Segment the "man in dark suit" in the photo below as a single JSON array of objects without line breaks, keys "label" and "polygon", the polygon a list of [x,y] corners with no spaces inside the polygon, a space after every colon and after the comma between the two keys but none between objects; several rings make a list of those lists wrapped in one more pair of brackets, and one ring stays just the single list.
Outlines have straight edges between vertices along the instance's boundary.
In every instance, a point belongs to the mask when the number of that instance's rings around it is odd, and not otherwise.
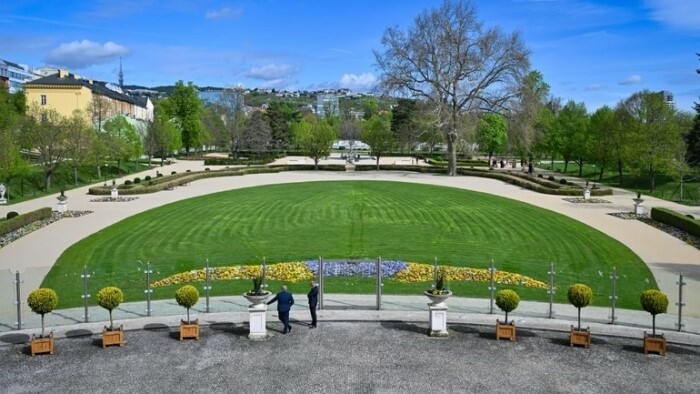
[{"label": "man in dark suit", "polygon": [[316,312],[318,301],[318,283],[314,281],[310,282],[311,289],[307,295],[308,299],[310,314],[311,314],[312,324],[308,327],[312,329],[317,327],[317,317]]},{"label": "man in dark suit", "polygon": [[275,302],[278,302],[277,308],[279,319],[283,324],[284,328],[283,330],[283,334],[286,334],[291,331],[291,327],[289,323],[289,314],[291,307],[294,303],[293,295],[287,291],[286,285],[283,285],[280,292],[277,293],[274,298],[267,303],[267,306]]}]

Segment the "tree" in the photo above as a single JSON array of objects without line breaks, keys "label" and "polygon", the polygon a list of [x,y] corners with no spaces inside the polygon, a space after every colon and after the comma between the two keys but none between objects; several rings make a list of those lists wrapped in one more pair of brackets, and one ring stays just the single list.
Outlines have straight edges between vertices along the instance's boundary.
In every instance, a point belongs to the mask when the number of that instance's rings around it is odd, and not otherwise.
[{"label": "tree", "polygon": [[304,117],[300,121],[292,123],[291,127],[294,134],[296,143],[303,152],[314,160],[315,169],[318,169],[318,163],[320,158],[328,156],[331,152],[332,143],[336,140],[337,135],[333,127],[325,121],[317,121],[310,117]]},{"label": "tree", "polygon": [[26,115],[23,120],[22,129],[22,147],[33,150],[38,154],[38,158],[44,174],[45,189],[49,190],[51,185],[52,176],[65,159],[67,154],[69,145],[67,142],[69,126],[68,121],[59,114],[56,110],[49,108],[42,108],[37,103],[33,103],[29,108]]},{"label": "tree", "polygon": [[361,140],[371,147],[371,152],[375,157],[377,170],[379,170],[379,163],[381,155],[392,150],[395,145],[396,140],[392,132],[391,132],[389,123],[377,115],[374,116],[365,121],[362,128]]},{"label": "tree", "polygon": [[68,148],[66,156],[69,161],[73,171],[74,183],[76,186],[78,183],[78,168],[83,165],[96,162],[97,158],[94,154],[98,151],[95,149],[96,141],[96,135],[92,128],[88,123],[82,111],[76,109],[68,120],[67,140]]},{"label": "tree", "polygon": [[223,110],[217,105],[207,105],[204,109],[201,116],[202,130],[202,134],[208,136],[210,144],[220,147],[226,146],[228,142],[226,127],[223,119],[222,112]]},{"label": "tree", "polygon": [[250,117],[246,122],[243,131],[243,141],[245,148],[253,152],[259,153],[268,150],[271,141],[272,131],[262,112],[257,111],[252,113]]},{"label": "tree", "polygon": [[595,163],[599,171],[598,181],[602,180],[604,170],[613,162],[615,155],[614,153],[616,148],[615,132],[617,125],[614,110],[608,106],[603,106],[590,116],[590,130],[593,142],[593,147],[591,157],[591,162]]},{"label": "tree", "polygon": [[630,149],[630,163],[633,169],[639,172],[646,172],[649,178],[649,189],[651,193],[655,190],[655,177],[660,172],[667,172],[673,168],[675,160],[685,152],[684,142],[674,109],[670,107],[661,93],[646,91],[642,91],[634,94],[624,101],[622,106],[627,117],[630,133],[629,145]]},{"label": "tree", "polygon": [[160,156],[162,165],[166,155],[175,150],[180,149],[180,136],[174,124],[168,118],[166,113],[160,105],[156,105],[154,112],[154,119],[148,124],[146,136],[144,140],[145,147],[149,160],[156,156]]},{"label": "tree", "polygon": [[174,119],[178,129],[181,134],[181,142],[185,149],[186,155],[189,155],[190,149],[199,145],[201,141],[200,137],[202,129],[201,116],[203,109],[203,105],[198,96],[198,89],[192,82],[188,82],[187,87],[181,79],[176,84],[170,97],[165,100],[163,104],[170,117]]},{"label": "tree", "polygon": [[541,129],[537,127],[538,124],[549,95],[550,86],[545,82],[542,74],[538,70],[533,70],[524,79],[520,87],[518,94],[518,100],[514,103],[514,107],[510,113],[509,142],[510,147],[522,157],[527,156],[528,162],[532,162],[534,152],[540,144],[544,137]]},{"label": "tree", "polygon": [[391,126],[391,130],[395,135],[401,150],[405,149],[410,152],[416,148],[420,135],[417,116],[419,112],[418,103],[416,100],[400,98],[392,109]]},{"label": "tree", "polygon": [[[696,167],[700,166],[700,102],[696,102],[694,105],[695,114],[693,121],[692,127],[685,136],[685,140],[687,147],[686,161],[691,166]],[[700,75],[700,68],[695,71]],[[700,52],[697,55],[700,61]]]},{"label": "tree", "polygon": [[102,131],[103,124],[113,113],[112,106],[109,100],[104,96],[93,93],[92,98],[86,110],[90,116],[91,121],[93,126],[98,132]]},{"label": "tree", "polygon": [[584,103],[577,103],[573,101],[569,101],[562,109],[557,116],[557,124],[560,140],[559,151],[564,161],[564,172],[566,172],[570,161],[575,161],[579,166],[579,176],[582,176],[582,168],[584,163],[591,154],[592,142],[588,129],[589,118]]},{"label": "tree", "polygon": [[350,155],[352,155],[354,151],[354,145],[355,141],[360,139],[361,134],[362,130],[362,126],[360,122],[354,119],[343,119],[340,124],[339,131],[339,135],[340,139],[344,140],[349,141],[350,147]]},{"label": "tree", "polygon": [[489,113],[481,116],[477,130],[477,141],[480,145],[480,149],[485,150],[488,154],[489,164],[494,153],[499,152],[502,150],[505,144],[507,136],[506,129],[506,123],[502,116],[497,114]]},{"label": "tree", "polygon": [[28,163],[21,158],[19,142],[19,126],[26,109],[25,104],[26,99],[22,91],[11,94],[6,86],[0,84],[0,179],[5,181],[9,185],[10,181],[14,178],[28,175],[31,171]]},{"label": "tree", "polygon": [[438,115],[439,125],[447,143],[449,163],[448,170],[449,175],[456,175],[456,149],[458,118],[460,113],[479,109],[488,112],[494,112],[505,107],[517,92],[517,88],[529,67],[529,53],[517,32],[506,36],[499,28],[486,28],[478,21],[475,9],[469,0],[445,0],[439,8],[424,12],[416,18],[413,25],[404,32],[395,27],[387,29],[382,38],[383,52],[374,51],[378,67],[382,72],[381,85],[384,89],[405,94],[412,98],[422,99],[430,103]]},{"label": "tree", "polygon": [[236,88],[232,89],[225,89],[221,96],[220,102],[223,112],[223,118],[226,129],[229,147],[232,157],[237,158],[239,150],[241,147],[243,136],[243,130],[245,122],[244,103],[243,93],[241,89]]},{"label": "tree", "polygon": [[105,134],[108,151],[110,156],[117,161],[117,168],[120,175],[121,173],[121,167],[120,165],[122,160],[126,161],[137,158],[143,153],[143,148],[141,138],[137,132],[135,127],[121,114],[117,115],[106,121],[103,127]]},{"label": "tree", "polygon": [[278,149],[289,146],[293,139],[293,134],[291,130],[291,123],[297,121],[301,118],[300,112],[287,102],[276,100],[270,103],[265,114],[265,117],[270,127],[273,146]]}]

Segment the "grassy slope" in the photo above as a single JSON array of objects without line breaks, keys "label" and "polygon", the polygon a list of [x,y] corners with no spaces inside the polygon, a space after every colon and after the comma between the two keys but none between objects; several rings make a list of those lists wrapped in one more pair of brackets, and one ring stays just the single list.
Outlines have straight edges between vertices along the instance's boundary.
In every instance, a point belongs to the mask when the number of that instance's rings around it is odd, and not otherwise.
[{"label": "grassy slope", "polygon": [[[43,285],[55,288],[62,297],[61,307],[80,305],[80,273],[84,264],[94,271],[90,287],[96,290],[109,284],[123,287],[128,302],[143,299],[144,277],[137,259],[152,262],[155,280],[179,272],[201,268],[207,257],[212,265],[259,264],[264,256],[271,263],[323,257],[329,259],[358,258],[381,258],[431,263],[436,255],[443,264],[486,268],[493,257],[498,269],[524,274],[546,282],[550,260],[556,264],[557,300],[565,302],[565,286],[578,281],[590,284],[596,294],[595,304],[606,305],[610,285],[607,273],[614,264],[620,273],[620,305],[638,309],[638,295],[645,287],[645,277],[654,285],[651,274],[641,260],[622,244],[587,226],[558,214],[496,196],[450,188],[394,182],[319,182],[275,185],[217,193],[164,206],[127,219],[81,241],[67,250],[50,272]],[[373,292],[373,284],[344,278],[326,281],[330,291]],[[451,287],[459,295],[487,297],[486,284],[467,284],[451,283]],[[214,294],[241,294],[250,284],[233,282],[214,284]],[[426,283],[398,286],[387,280],[385,293],[416,293],[427,287]],[[526,299],[546,300],[546,293],[540,290],[518,289]],[[175,288],[156,289],[155,298],[172,298]],[[306,284],[293,285],[292,290],[305,291]]]}]

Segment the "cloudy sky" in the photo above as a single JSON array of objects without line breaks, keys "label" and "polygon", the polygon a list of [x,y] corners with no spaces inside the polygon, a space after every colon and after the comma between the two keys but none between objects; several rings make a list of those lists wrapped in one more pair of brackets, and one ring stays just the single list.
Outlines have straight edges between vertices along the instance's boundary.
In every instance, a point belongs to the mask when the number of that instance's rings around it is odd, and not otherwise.
[{"label": "cloudy sky", "polygon": [[[105,0],[52,2],[43,0],[23,0],[0,2],[0,58],[23,64],[61,66],[93,79],[117,82],[120,56],[123,60],[125,83],[149,86],[169,85],[180,79],[199,85],[261,87],[284,89],[309,89],[340,87],[363,91],[373,88],[379,77],[372,51],[381,49],[381,36],[388,26],[408,27],[422,10],[440,5],[440,0],[361,0],[345,1],[323,0],[252,0],[248,1],[188,0]],[[694,72],[700,65],[696,53],[700,51],[700,0],[473,0],[480,18],[487,26],[500,25],[505,32],[520,31],[531,52],[532,67],[542,72],[554,95],[566,100],[584,101],[590,112],[605,104],[611,105],[639,90],[670,90],[674,95],[679,109],[691,110],[693,101],[700,100],[700,76]]]}]

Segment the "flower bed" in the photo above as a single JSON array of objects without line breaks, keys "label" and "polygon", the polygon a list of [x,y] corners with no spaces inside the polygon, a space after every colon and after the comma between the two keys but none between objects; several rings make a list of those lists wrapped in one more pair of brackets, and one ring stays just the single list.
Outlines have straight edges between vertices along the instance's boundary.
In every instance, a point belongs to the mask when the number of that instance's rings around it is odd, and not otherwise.
[{"label": "flower bed", "polygon": [[604,199],[598,198],[591,198],[585,199],[582,197],[576,197],[574,198],[565,198],[562,200],[572,203],[580,203],[591,204],[612,203],[609,201]]},{"label": "flower bed", "polygon": [[138,199],[138,197],[124,197],[121,196],[117,197],[98,197],[100,198],[91,199],[90,202],[127,202],[132,201]]},{"label": "flower bed", "polygon": [[[381,267],[382,277],[396,280],[401,283],[429,282],[433,280],[434,266],[430,264],[413,263],[400,261],[383,261]],[[313,279],[318,269],[318,261],[280,263],[267,265],[266,278],[270,280],[279,280],[293,283]],[[372,261],[351,262],[335,261],[324,262],[324,277],[374,277],[376,273],[376,262]],[[233,266],[210,268],[210,280],[230,280],[251,279],[262,274],[262,265],[239,265]],[[447,281],[469,281],[486,282],[490,281],[490,274],[488,270],[465,267],[440,266],[445,272]],[[493,276],[496,283],[544,289],[548,288],[546,283],[519,274],[502,271],[496,271]],[[206,276],[204,268],[175,274],[152,283],[152,287],[156,288],[187,283],[204,281]]]}]

